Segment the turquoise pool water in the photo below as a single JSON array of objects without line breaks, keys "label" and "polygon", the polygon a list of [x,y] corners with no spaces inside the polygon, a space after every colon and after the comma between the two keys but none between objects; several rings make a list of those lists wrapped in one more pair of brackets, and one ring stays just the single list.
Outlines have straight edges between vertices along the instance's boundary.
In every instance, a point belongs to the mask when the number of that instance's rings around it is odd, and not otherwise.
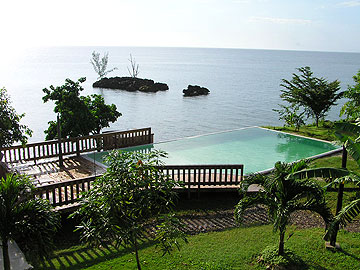
[{"label": "turquoise pool water", "polygon": [[[169,156],[164,162],[169,165],[230,164],[244,164],[244,169],[245,173],[250,173],[265,170],[273,167],[276,161],[291,162],[301,159],[321,154],[338,148],[337,146],[321,141],[292,135],[256,127],[252,127],[232,131],[200,136],[186,138],[143,146],[132,147],[124,149],[126,151],[137,151],[135,150],[149,151],[152,149],[160,149],[166,151]],[[103,162],[103,157],[108,152],[92,154],[87,155],[89,159],[94,159],[99,162]]]}]

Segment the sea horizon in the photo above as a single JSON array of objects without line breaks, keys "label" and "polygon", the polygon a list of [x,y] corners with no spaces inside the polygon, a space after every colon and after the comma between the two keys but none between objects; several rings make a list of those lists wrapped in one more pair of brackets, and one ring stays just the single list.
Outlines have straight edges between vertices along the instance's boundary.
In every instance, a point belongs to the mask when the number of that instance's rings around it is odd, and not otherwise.
[{"label": "sea horizon", "polygon": [[[82,95],[97,94],[103,95],[107,103],[114,103],[123,115],[118,121],[105,130],[123,130],[147,127],[153,127],[156,142],[249,126],[282,125],[273,109],[277,108],[281,100],[279,96],[281,79],[290,79],[300,66],[311,66],[314,76],[327,78],[330,82],[337,79],[341,81],[341,91],[345,90],[347,86],[353,84],[352,78],[360,68],[360,52],[341,52],[232,48],[168,47],[92,46],[46,46],[28,48],[11,61],[11,53],[8,57],[10,61],[0,63],[0,87],[5,87],[10,95],[17,113],[26,113],[23,123],[29,126],[35,132],[30,142],[45,140],[43,131],[47,128],[47,122],[56,119],[52,104],[42,102],[43,89],[51,85],[58,86],[64,84],[66,78],[76,80],[83,76],[87,78]],[[90,63],[92,50],[102,54],[109,51],[109,61],[108,68],[119,67],[117,71],[108,74],[108,77],[117,76],[128,76],[126,68],[129,64],[128,59],[131,53],[140,67],[139,77],[167,83],[170,89],[164,92],[152,93],[128,92],[120,90],[102,89],[93,88],[92,83],[96,81],[97,76]],[[208,96],[184,98],[181,91],[190,84],[206,87],[211,91]],[[342,101],[328,113],[327,119],[334,120],[339,119],[339,110],[344,101]]]}]

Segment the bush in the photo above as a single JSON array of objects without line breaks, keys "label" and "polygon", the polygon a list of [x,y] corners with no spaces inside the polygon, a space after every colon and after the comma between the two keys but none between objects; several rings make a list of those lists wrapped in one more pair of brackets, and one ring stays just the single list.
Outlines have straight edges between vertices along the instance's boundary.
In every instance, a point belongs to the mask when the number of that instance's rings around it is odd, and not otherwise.
[{"label": "bush", "polygon": [[266,266],[268,270],[269,269],[295,269],[293,270],[300,269],[306,269],[308,268],[304,261],[298,256],[290,250],[286,249],[285,250],[283,255],[278,255],[278,250],[277,246],[270,246],[266,248],[265,248],[260,255],[257,260],[257,262],[262,264]]}]

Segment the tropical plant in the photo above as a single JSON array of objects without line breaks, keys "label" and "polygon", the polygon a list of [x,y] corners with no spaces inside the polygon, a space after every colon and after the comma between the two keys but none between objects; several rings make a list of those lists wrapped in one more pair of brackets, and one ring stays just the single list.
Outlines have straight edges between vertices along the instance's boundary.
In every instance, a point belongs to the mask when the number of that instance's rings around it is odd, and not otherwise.
[{"label": "tropical plant", "polygon": [[130,58],[128,60],[130,63],[130,67],[131,68],[127,67],[129,74],[132,78],[137,78],[139,73],[139,66],[136,62],[135,57],[134,59],[130,53]]},{"label": "tropical plant", "polygon": [[24,175],[8,174],[6,178],[1,178],[0,187],[0,237],[2,246],[4,267],[5,270],[10,270],[10,263],[8,245],[8,240],[13,240],[17,242],[23,251],[32,251],[38,255],[43,256],[48,254],[52,241],[52,237],[59,226],[59,215],[52,208],[48,201],[34,197],[34,192],[35,188],[31,183],[28,177]]},{"label": "tropical plant", "polygon": [[355,85],[352,86],[348,85],[348,87],[346,91],[344,91],[344,97],[348,99],[348,100],[342,107],[340,112],[340,116],[345,115],[347,120],[353,121],[360,117],[360,69],[357,74],[353,76],[354,82],[355,80]]},{"label": "tropical plant", "polygon": [[285,126],[295,127],[295,131],[299,131],[300,127],[305,124],[303,117],[303,116],[305,112],[299,113],[301,114],[298,113],[299,107],[290,106],[278,105],[282,108],[280,110],[276,109],[272,110],[275,111],[279,113],[279,120],[284,120],[285,122]]},{"label": "tropical plant", "polygon": [[347,169],[346,167],[347,155],[349,153],[360,167],[360,128],[359,124],[343,122],[333,124],[336,130],[335,134],[343,145],[342,169],[329,167],[304,170],[293,174],[292,177],[300,179],[319,177],[327,179],[331,183],[327,186],[338,185],[338,192],[336,212],[336,217],[330,226],[325,238],[326,240],[330,240],[330,244],[335,247],[336,243],[337,233],[338,232],[340,224],[344,226],[360,214],[360,200],[354,200],[348,205],[342,208],[342,202],[343,198],[344,186],[347,183],[352,183],[360,187],[360,176],[356,173]]},{"label": "tropical plant", "polygon": [[[266,205],[268,209],[268,214],[273,226],[274,232],[279,231],[279,236],[278,255],[284,255],[284,250],[285,236],[286,228],[289,222],[291,213],[298,210],[307,210],[317,212],[324,220],[327,225],[332,219],[332,215],[325,202],[324,192],[320,186],[313,181],[307,179],[301,180],[296,179],[288,176],[307,167],[307,161],[303,160],[297,162],[288,164],[280,162],[275,163],[274,171],[270,175],[256,174],[251,175],[243,180],[240,185],[240,193],[242,197],[235,209],[235,218],[240,222],[245,210],[253,205],[262,204]],[[255,194],[251,194],[247,193],[249,186],[254,184],[259,185],[261,189]]]},{"label": "tropical plant", "polygon": [[[65,79],[65,84],[61,86],[55,87],[51,85],[49,90],[46,88],[42,91],[46,94],[43,98],[43,102],[54,101],[55,105],[54,112],[59,114],[60,118],[60,125],[62,137],[70,137],[83,136],[91,134],[98,134],[102,128],[109,127],[109,124],[116,121],[121,115],[121,113],[117,111],[117,107],[113,104],[109,105],[105,104],[104,98],[100,95],[94,94],[90,96],[80,96],[80,92],[85,89],[80,85],[87,79],[83,77],[76,82],[69,79]],[[57,121],[50,121],[48,129],[45,131],[47,140],[57,138]]]},{"label": "tropical plant", "polygon": [[115,70],[117,70],[117,67],[115,67],[109,70],[105,70],[107,69],[108,61],[108,52],[103,54],[105,55],[100,59],[100,53],[95,53],[97,52],[93,51],[91,60],[90,61],[95,71],[99,76],[98,79],[102,79],[103,78],[109,73]]},{"label": "tropical plant", "polygon": [[293,76],[291,80],[282,79],[282,84],[279,85],[285,89],[282,89],[280,97],[294,107],[302,107],[307,115],[315,118],[315,122],[317,127],[320,119],[326,116],[326,114],[332,106],[337,104],[335,102],[343,96],[343,92],[337,93],[340,89],[340,83],[336,80],[332,82],[329,82],[323,78],[313,77],[313,73],[309,67],[302,67],[297,69],[300,73],[300,75],[293,73]]},{"label": "tropical plant", "polygon": [[[179,248],[179,239],[186,239],[184,234],[179,230],[180,224],[171,212],[176,198],[174,188],[179,184],[165,175],[158,168],[164,164],[159,160],[167,155],[163,152],[153,151],[148,153],[132,152],[123,152],[114,150],[106,157],[105,161],[108,166],[106,173],[95,181],[91,190],[85,194],[80,203],[80,209],[74,214],[80,216],[82,221],[78,229],[81,233],[83,241],[88,241],[97,245],[105,242],[114,242],[118,245],[130,246],[134,250],[138,269],[141,269],[138,250],[139,241],[144,238],[154,239],[160,246],[164,253],[170,252],[174,245]],[[150,232],[151,227],[156,231]]]},{"label": "tropical plant", "polygon": [[28,136],[32,136],[32,131],[25,125],[20,124],[20,120],[26,115],[24,114],[17,114],[15,110],[11,105],[11,101],[6,89],[4,88],[0,88],[0,148],[5,147],[11,146],[15,142],[19,141],[23,144],[27,143]]}]

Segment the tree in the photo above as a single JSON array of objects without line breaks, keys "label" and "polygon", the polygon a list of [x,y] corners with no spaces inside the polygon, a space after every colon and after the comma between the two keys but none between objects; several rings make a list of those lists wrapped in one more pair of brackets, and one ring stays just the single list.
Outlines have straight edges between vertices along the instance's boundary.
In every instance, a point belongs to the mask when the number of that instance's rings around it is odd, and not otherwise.
[{"label": "tree", "polygon": [[97,52],[93,51],[92,56],[92,58],[90,62],[92,65],[95,71],[99,76],[98,79],[102,79],[103,78],[109,73],[115,70],[117,70],[117,67],[115,67],[109,70],[105,70],[107,69],[108,61],[108,53],[104,53],[104,56],[103,56],[100,61],[100,53],[95,53]]},{"label": "tree", "polygon": [[32,131],[25,125],[20,124],[20,120],[26,115],[24,114],[17,114],[15,110],[11,105],[10,97],[9,97],[5,88],[0,88],[0,148],[5,147],[11,146],[15,142],[19,141],[23,144],[27,143],[28,136],[32,136]]},{"label": "tree", "polygon": [[[279,231],[280,238],[279,241],[278,255],[284,255],[285,234],[287,225],[288,225],[291,213],[298,210],[307,210],[316,212],[321,215],[327,225],[332,219],[332,215],[329,208],[326,206],[324,194],[322,188],[314,182],[307,179],[299,180],[288,176],[293,173],[301,170],[307,167],[307,162],[303,160],[298,162],[290,164],[277,162],[273,173],[268,176],[261,174],[255,174],[248,177],[243,180],[240,185],[240,194],[243,196],[236,207],[235,212],[235,218],[240,222],[244,212],[248,207],[259,204],[265,204],[268,208],[268,214],[273,224],[274,232]],[[248,187],[253,184],[258,184],[261,188],[254,196],[247,193]]]},{"label": "tree", "polygon": [[335,123],[336,132],[334,133],[343,144],[342,169],[330,167],[310,169],[294,173],[292,177],[300,179],[318,177],[329,179],[330,184],[327,186],[338,185],[338,191],[336,213],[336,217],[329,227],[329,229],[325,237],[326,240],[330,240],[330,244],[335,247],[336,245],[336,239],[340,224],[344,226],[360,214],[360,200],[356,199],[343,208],[342,205],[344,186],[347,183],[352,183],[360,187],[360,176],[356,173],[347,169],[346,167],[347,153],[349,153],[357,163],[360,168],[360,123],[356,124],[343,122],[345,123]]},{"label": "tree", "polygon": [[8,245],[10,239],[15,241],[19,244],[23,251],[32,251],[37,254],[42,256],[47,254],[51,245],[53,236],[59,226],[59,217],[58,213],[52,210],[49,202],[45,200],[33,197],[35,188],[30,182],[29,178],[24,175],[9,174],[6,178],[1,178],[0,187],[0,236],[3,252],[4,270],[10,270],[10,263]]},{"label": "tree", "polygon": [[348,99],[349,99],[342,107],[340,112],[340,116],[345,115],[347,120],[353,121],[360,117],[360,69],[358,72],[353,78],[355,82],[355,85],[353,86],[348,85],[348,89],[344,92],[344,97]]},{"label": "tree", "polygon": [[[178,185],[174,180],[170,179],[158,169],[162,164],[160,158],[166,156],[164,152],[154,151],[147,154],[136,152],[123,152],[114,150],[110,153],[105,160],[108,167],[106,173],[95,181],[91,190],[84,195],[80,202],[80,208],[74,215],[80,215],[82,222],[78,228],[81,232],[83,240],[98,244],[114,241],[118,245],[131,246],[135,252],[138,270],[141,268],[138,251],[138,246],[140,238],[154,238],[161,247],[165,253],[171,251],[173,244],[179,248],[178,238],[186,240],[185,235],[178,230],[180,223],[171,213],[176,197],[174,189]],[[151,235],[146,229],[155,224],[155,235]]]},{"label": "tree", "polygon": [[134,59],[130,53],[130,58],[128,60],[130,63],[130,69],[128,66],[127,68],[130,76],[134,78],[137,78],[139,73],[139,66],[136,62],[135,57]]},{"label": "tree", "polygon": [[[60,114],[60,124],[62,137],[70,137],[83,136],[91,134],[98,134],[102,128],[109,127],[109,123],[115,122],[121,115],[121,113],[117,111],[117,108],[115,104],[106,105],[104,99],[101,95],[94,94],[90,96],[80,96],[80,92],[84,89],[80,84],[84,82],[87,78],[81,78],[76,82],[66,78],[65,84],[61,86],[55,87],[51,85],[49,90],[46,88],[42,90],[45,94],[42,101],[47,102],[51,100],[55,102],[54,112]],[[50,121],[48,129],[45,131],[47,140],[57,138],[57,121]]]},{"label": "tree", "polygon": [[340,83],[336,80],[330,83],[323,78],[313,77],[313,72],[311,72],[310,67],[302,67],[297,69],[300,73],[300,75],[293,73],[293,77],[290,81],[282,78],[282,84],[279,85],[286,89],[281,90],[281,98],[295,107],[302,107],[307,115],[315,118],[316,126],[318,127],[319,120],[324,117],[331,107],[337,104],[335,102],[343,96],[343,92],[337,93],[340,89]]},{"label": "tree", "polygon": [[285,126],[295,127],[295,131],[299,131],[300,127],[305,124],[304,119],[303,121],[303,116],[305,112],[298,114],[299,107],[289,106],[280,105],[280,107],[283,108],[279,110],[275,109],[272,110],[279,113],[279,120],[284,120],[285,122]]}]

